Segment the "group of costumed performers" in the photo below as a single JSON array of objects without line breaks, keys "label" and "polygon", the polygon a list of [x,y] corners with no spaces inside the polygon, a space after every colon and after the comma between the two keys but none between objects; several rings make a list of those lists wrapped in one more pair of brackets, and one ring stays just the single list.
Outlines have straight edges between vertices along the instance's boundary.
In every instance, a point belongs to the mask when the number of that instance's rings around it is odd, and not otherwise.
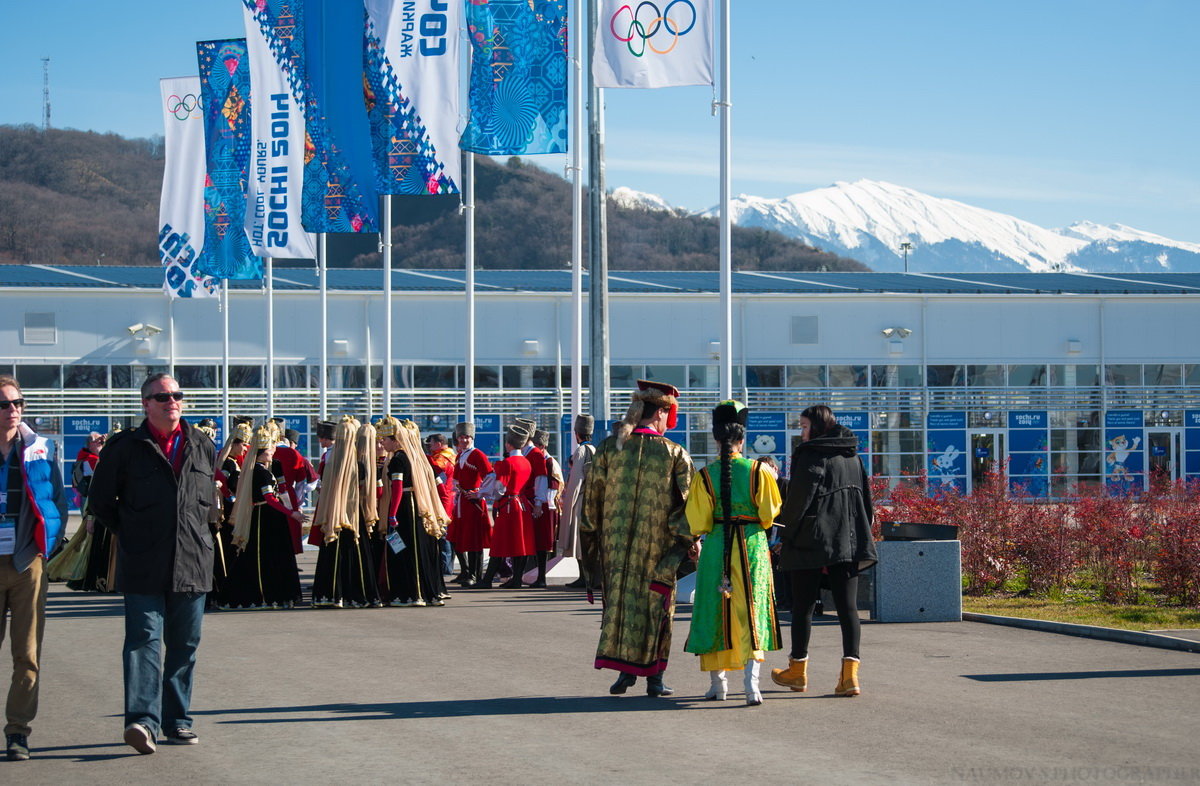
[{"label": "group of costumed performers", "polygon": [[692,619],[685,651],[700,655],[700,668],[710,674],[711,685],[705,699],[725,700],[727,692],[726,671],[743,670],[745,700],[749,706],[763,703],[758,681],[765,652],[780,649],[780,631],[775,609],[772,570],[767,535],[782,505],[774,473],[765,462],[746,459],[742,454],[746,433],[747,408],[738,401],[723,401],[712,411],[712,435],[720,446],[720,458],[695,472],[687,498],[686,515],[693,536],[705,537],[698,563]]},{"label": "group of costumed performers", "polygon": [[450,520],[438,495],[433,469],[422,448],[419,430],[415,423],[386,416],[375,424],[380,446],[384,450],[382,488],[378,501],[378,515],[387,525],[378,565],[378,584],[382,603],[393,606],[442,606],[448,597],[441,567],[438,539],[444,537]]},{"label": "group of costumed performers", "polygon": [[270,422],[254,431],[251,451],[245,455],[254,459],[248,468],[244,460],[239,473],[231,512],[232,528],[231,542],[238,554],[227,567],[228,571],[220,589],[218,606],[229,609],[289,609],[301,601],[301,587],[296,555],[301,550],[299,536],[305,518],[292,493],[281,493],[282,482],[277,481],[272,466],[281,436],[276,425]]},{"label": "group of costumed performers", "polygon": [[493,471],[493,466],[485,453],[474,445],[476,431],[474,423],[462,422],[454,427],[454,438],[457,451],[452,478],[455,494],[448,536],[459,559],[460,571],[453,581],[465,588],[475,588],[483,576],[482,567],[483,550],[492,548],[492,521],[488,503],[480,494],[480,485]]},{"label": "group of costumed performers", "polygon": [[312,591],[313,607],[352,608],[382,606],[371,543],[379,521],[377,502],[379,485],[376,464],[377,444],[375,428],[369,423],[360,424],[354,417],[344,416],[340,423],[323,422],[318,425],[318,437],[327,448],[320,462],[320,491],[307,543],[319,547]]}]

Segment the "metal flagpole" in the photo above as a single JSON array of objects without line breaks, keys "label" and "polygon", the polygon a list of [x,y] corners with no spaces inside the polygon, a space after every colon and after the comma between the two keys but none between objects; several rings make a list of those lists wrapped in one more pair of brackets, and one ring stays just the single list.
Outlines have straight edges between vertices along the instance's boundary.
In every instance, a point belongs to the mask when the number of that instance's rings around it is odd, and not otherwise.
[{"label": "metal flagpole", "polygon": [[231,433],[230,427],[229,382],[229,353],[230,346],[229,323],[229,284],[228,279],[223,279],[221,296],[222,308],[222,394],[223,432],[227,439]]},{"label": "metal flagpole", "polygon": [[274,300],[273,273],[273,257],[266,257],[264,261],[267,296],[267,330],[266,383],[265,387],[267,395],[266,412],[268,419],[274,415]]},{"label": "metal flagpole", "polygon": [[466,307],[466,349],[464,389],[465,394],[464,409],[464,422],[473,422],[474,418],[475,315],[475,155],[471,152],[465,152],[463,175],[463,209],[465,213],[465,285]]},{"label": "metal flagpole", "polygon": [[732,398],[733,339],[732,332],[731,211],[731,131],[730,5],[730,0],[722,0],[720,35],[721,76],[720,115],[720,279],[722,318],[722,340],[720,378],[721,397],[726,400]]},{"label": "metal flagpole", "polygon": [[[392,370],[393,345],[392,340],[392,220],[392,195],[386,193],[383,197],[383,221],[382,236],[384,271],[384,345],[382,399],[382,415],[391,414]],[[368,378],[371,372],[368,363]]]},{"label": "metal flagpole", "polygon": [[[596,84],[594,77],[589,79],[588,115],[589,119],[589,152],[588,163],[589,185],[589,303],[591,330],[590,374],[591,410],[597,421],[609,421],[609,367],[606,217],[605,190],[603,158],[603,114],[602,91]],[[590,0],[588,15],[588,63],[593,62],[597,43],[598,9],[596,0]]]},{"label": "metal flagpole", "polygon": [[173,304],[174,302],[174,297],[168,296],[167,301],[167,315],[168,347],[169,354],[168,361],[168,372],[173,378],[175,374],[175,364],[176,354],[174,312]]},{"label": "metal flagpole", "polygon": [[[583,25],[583,0],[575,0],[572,11],[575,22],[575,32],[569,39],[569,58],[573,68],[570,142],[571,152],[570,164],[572,188],[572,286],[571,381],[570,411],[572,418],[582,413],[582,230],[583,208],[582,173],[582,141],[583,75],[579,41],[579,34]],[[569,456],[570,450],[564,450]]]},{"label": "metal flagpole", "polygon": [[320,298],[320,338],[321,342],[320,355],[319,384],[319,414],[321,420],[327,420],[328,400],[328,327],[327,276],[327,252],[326,233],[320,233],[318,244],[318,267]]}]

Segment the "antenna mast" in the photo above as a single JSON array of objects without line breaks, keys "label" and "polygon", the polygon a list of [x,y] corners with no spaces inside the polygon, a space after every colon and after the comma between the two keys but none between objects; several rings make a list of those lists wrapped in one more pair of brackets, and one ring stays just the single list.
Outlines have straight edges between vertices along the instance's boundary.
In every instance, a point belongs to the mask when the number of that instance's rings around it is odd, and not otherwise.
[{"label": "antenna mast", "polygon": [[49,57],[42,57],[43,67],[43,131],[48,130],[51,126],[51,109],[49,79]]}]

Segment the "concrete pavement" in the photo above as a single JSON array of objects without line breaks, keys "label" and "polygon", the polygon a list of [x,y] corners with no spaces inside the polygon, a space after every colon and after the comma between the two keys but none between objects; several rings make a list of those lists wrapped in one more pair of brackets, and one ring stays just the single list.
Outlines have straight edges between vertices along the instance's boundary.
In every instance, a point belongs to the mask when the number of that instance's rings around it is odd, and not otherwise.
[{"label": "concrete pavement", "polygon": [[810,693],[797,694],[769,683],[769,667],[786,665],[786,651],[771,654],[764,669],[762,707],[745,707],[738,677],[731,674],[728,702],[701,701],[709,679],[683,650],[690,607],[679,608],[668,682],[676,696],[657,700],[645,696],[643,680],[621,698],[606,694],[615,673],[591,668],[600,614],[580,593],[562,589],[457,591],[444,608],[219,612],[206,616],[192,705],[199,746],[161,746],[153,756],[139,756],[121,743],[121,600],[116,596],[75,593],[56,583],[51,590],[42,669],[42,706],[30,738],[34,759],[23,763],[0,762],[0,783],[377,783],[687,783],[702,782],[825,783],[1200,782],[1198,701],[1200,697],[1200,655],[976,623],[864,624],[861,698],[832,697],[840,656],[836,623],[821,623],[814,633]]}]

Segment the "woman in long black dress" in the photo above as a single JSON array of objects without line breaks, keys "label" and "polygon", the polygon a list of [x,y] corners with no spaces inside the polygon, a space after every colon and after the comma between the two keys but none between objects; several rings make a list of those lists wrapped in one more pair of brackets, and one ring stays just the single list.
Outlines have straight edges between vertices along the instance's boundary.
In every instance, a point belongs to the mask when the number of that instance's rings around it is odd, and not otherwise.
[{"label": "woman in long black dress", "polygon": [[[361,496],[363,491],[357,445],[359,432],[370,426],[361,426],[356,419],[346,416],[336,428],[333,446],[322,469],[321,488],[309,541],[320,540],[312,593],[314,607],[357,608],[378,605],[378,594],[367,538],[362,535],[360,525],[364,504]],[[374,511],[374,483],[370,487],[370,511]],[[375,440],[371,429],[371,444]]]},{"label": "woman in long black dress", "polygon": [[232,541],[233,533],[232,512],[244,459],[249,451],[252,438],[251,426],[246,423],[239,423],[234,427],[232,435],[218,455],[216,463],[216,476],[219,486],[222,508],[221,522],[214,525],[214,544],[213,589],[209,596],[209,606],[220,606],[221,594],[236,556]]},{"label": "woman in long black dress", "polygon": [[292,608],[301,599],[301,588],[289,518],[303,524],[304,517],[301,511],[290,511],[277,495],[276,480],[270,469],[277,437],[273,429],[261,427],[254,434],[255,460],[251,468],[243,466],[233,510],[234,529],[233,542],[239,553],[233,564],[222,598],[222,607],[234,609]]}]

